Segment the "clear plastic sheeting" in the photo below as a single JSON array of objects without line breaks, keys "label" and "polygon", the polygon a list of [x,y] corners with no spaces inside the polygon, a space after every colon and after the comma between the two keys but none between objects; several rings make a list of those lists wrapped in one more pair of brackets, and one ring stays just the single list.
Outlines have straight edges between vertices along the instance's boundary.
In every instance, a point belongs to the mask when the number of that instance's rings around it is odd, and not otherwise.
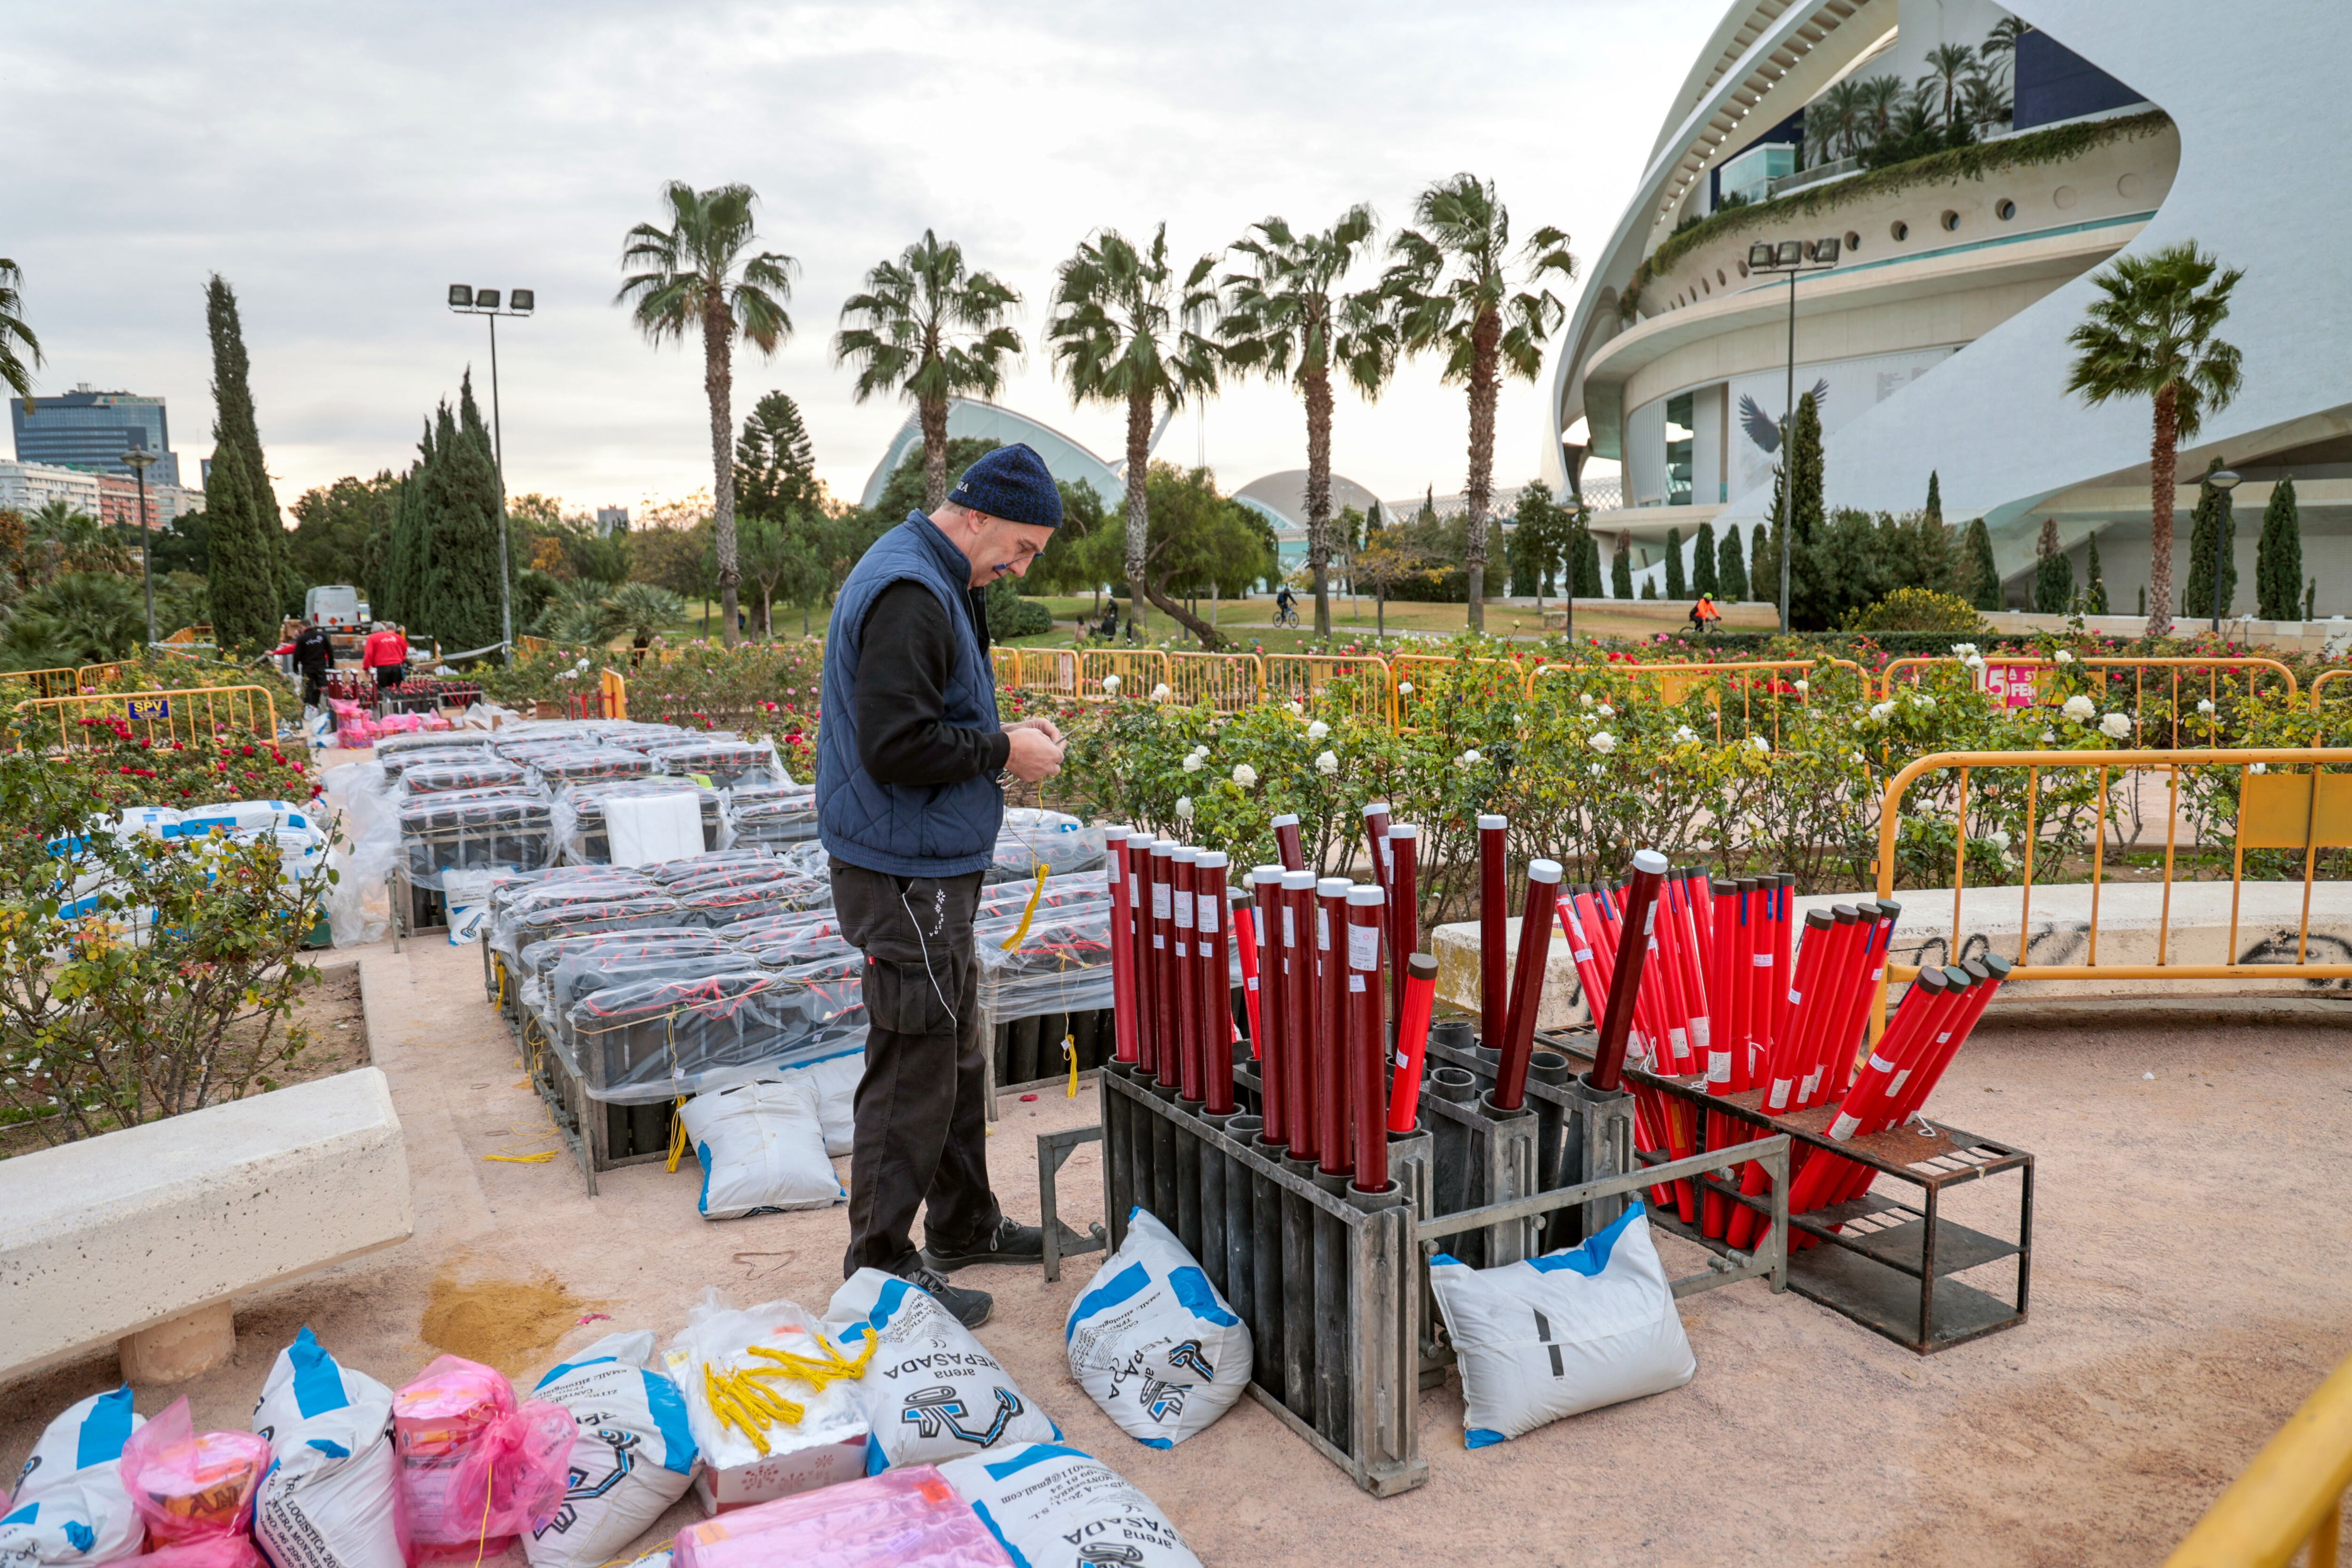
[{"label": "clear plastic sheeting", "polygon": [[725,927],[723,934],[743,953],[765,968],[787,968],[855,952],[843,933],[837,917],[830,910],[815,915],[770,916]]},{"label": "clear plastic sheeting", "polygon": [[376,760],[383,767],[387,780],[396,784],[408,771],[473,764],[499,761],[484,744],[468,747],[440,745],[413,749],[385,756],[380,749]]},{"label": "clear plastic sheeting", "polygon": [[790,785],[793,782],[772,741],[749,741],[735,737],[704,736],[674,742],[663,740],[645,742],[642,749],[654,758],[661,773],[678,777],[706,776],[712,785],[725,788],[762,784]]},{"label": "clear plastic sheeting", "polygon": [[673,932],[604,933],[614,940],[609,946],[582,949],[580,937],[555,939],[572,945],[572,951],[545,972],[543,1025],[566,1062],[578,1073],[583,1055],[567,1025],[573,1009],[585,999],[604,991],[665,982],[690,982],[744,970],[743,957],[732,945],[707,935],[701,944],[667,941]]},{"label": "clear plastic sheeting", "polygon": [[699,856],[656,864],[639,868],[642,875],[664,886],[693,879],[716,868],[769,861],[772,858],[763,847],[745,847],[711,851]]},{"label": "clear plastic sheeting", "polygon": [[[396,781],[400,792],[410,797],[455,792],[490,789],[523,790],[528,784],[525,768],[478,751],[460,760],[415,762],[399,771]],[[387,779],[393,777],[393,766],[386,764]]]},{"label": "clear plastic sheeting", "polygon": [[983,882],[992,884],[1033,875],[1037,865],[1045,865],[1050,876],[1098,868],[1104,864],[1105,844],[1103,829],[1086,826],[1076,816],[1041,808],[1008,807],[996,842],[992,865],[984,872]]},{"label": "clear plastic sheeting", "polygon": [[488,873],[509,869],[538,869],[552,861],[551,811],[547,801],[518,795],[496,795],[457,800],[427,795],[409,800],[400,806],[397,820],[399,851],[408,879],[415,885],[443,890],[453,873]]},{"label": "clear plastic sheeting", "polygon": [[487,732],[464,730],[424,731],[387,736],[377,742],[374,749],[375,760],[385,763],[421,752],[478,750],[489,744],[490,737]]},{"label": "clear plastic sheeting", "polygon": [[600,747],[555,752],[531,758],[528,764],[533,781],[551,793],[565,786],[590,782],[643,777],[653,773],[654,762],[643,753],[615,747]]},{"label": "clear plastic sheeting", "polygon": [[491,949],[514,961],[541,941],[560,935],[675,928],[689,922],[677,901],[663,895],[640,891],[625,896],[590,896],[574,900],[520,904],[491,921]]},{"label": "clear plastic sheeting", "polygon": [[831,909],[833,897],[829,879],[787,876],[779,878],[674,887],[674,896],[709,925],[717,928],[777,912]]},{"label": "clear plastic sheeting", "polygon": [[322,782],[329,819],[339,822],[341,837],[328,851],[329,866],[339,874],[323,899],[332,940],[337,948],[362,945],[381,940],[391,931],[389,878],[402,853],[400,815],[384,781],[384,767],[373,762],[343,764],[327,771]]},{"label": "clear plastic sheeting", "polygon": [[862,996],[862,957],[850,956],[783,971],[746,969],[693,978],[654,980],[607,987],[581,998],[564,1016],[564,1036],[575,1055],[584,1091],[592,1099],[616,1103],[647,1103],[733,1085],[775,1069],[862,1047],[866,1026]]},{"label": "clear plastic sheeting", "polygon": [[604,802],[617,797],[646,797],[688,793],[698,795],[704,850],[719,849],[726,798],[717,789],[700,788],[682,779],[650,777],[576,784],[558,794],[553,802],[553,828],[562,858],[566,864],[604,864],[611,859],[610,841],[605,828]]},{"label": "clear plastic sheeting", "polygon": [[[1040,910],[1109,900],[1109,890],[1099,875],[1078,873],[1048,877],[1038,898]],[[983,921],[1003,914],[1017,915],[1026,907],[1036,884],[1033,874],[1029,879],[984,887],[980,893],[975,919]]]},{"label": "clear plastic sheeting", "polygon": [[1008,952],[1003,945],[1020,927],[1019,912],[980,921],[974,928],[980,967],[980,997],[996,1022],[1060,1014],[1096,1011],[1113,1005],[1109,935],[1112,907],[1107,900],[1037,911],[1017,945]]},{"label": "clear plastic sheeting", "polygon": [[790,786],[772,784],[743,784],[731,791],[727,819],[730,846],[754,845],[775,847],[815,841],[818,832],[817,809],[814,786]]}]

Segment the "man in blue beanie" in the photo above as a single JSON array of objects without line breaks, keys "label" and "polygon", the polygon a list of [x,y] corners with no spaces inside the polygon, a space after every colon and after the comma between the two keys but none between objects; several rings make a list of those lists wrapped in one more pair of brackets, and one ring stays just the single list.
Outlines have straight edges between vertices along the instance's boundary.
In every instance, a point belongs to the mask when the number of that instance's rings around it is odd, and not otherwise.
[{"label": "man in blue beanie", "polygon": [[[868,1266],[913,1280],[970,1328],[987,1321],[990,1295],[950,1285],[941,1275],[971,1264],[1041,1262],[1042,1233],[1003,1215],[990,1186],[985,1156],[985,1053],[992,1043],[981,1035],[973,928],[978,894],[1003,819],[1003,773],[1034,783],[1059,771],[1063,737],[1046,719],[1002,725],[995,700],[984,588],[1000,575],[1024,574],[1062,521],[1061,496],[1041,458],[1024,444],[992,450],[967,470],[934,514],[915,511],[866,551],[839,591],[826,638],[816,780],[820,827],[844,936],[866,954],[863,993],[870,1026],[856,1110],[845,1276]],[[909,1234],[918,1207],[925,1209],[926,1246],[919,1253]]]}]

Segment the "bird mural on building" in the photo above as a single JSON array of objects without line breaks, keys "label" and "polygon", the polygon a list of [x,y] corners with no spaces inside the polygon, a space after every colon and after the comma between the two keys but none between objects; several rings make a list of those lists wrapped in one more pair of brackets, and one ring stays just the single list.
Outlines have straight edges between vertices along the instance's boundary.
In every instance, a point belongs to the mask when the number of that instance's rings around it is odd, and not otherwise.
[{"label": "bird mural on building", "polygon": [[[1766,454],[1776,453],[1780,442],[1780,421],[1763,413],[1751,395],[1742,395],[1738,401],[1740,423],[1753,443]],[[1817,380],[1810,391],[1818,409],[1825,403],[1828,387],[1826,378]]]}]

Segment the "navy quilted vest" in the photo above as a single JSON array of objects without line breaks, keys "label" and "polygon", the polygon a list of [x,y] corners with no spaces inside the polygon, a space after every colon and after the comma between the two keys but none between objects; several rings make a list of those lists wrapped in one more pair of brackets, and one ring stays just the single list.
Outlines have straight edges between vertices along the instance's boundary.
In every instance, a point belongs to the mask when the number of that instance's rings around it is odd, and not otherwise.
[{"label": "navy quilted vest", "polygon": [[992,776],[940,786],[897,786],[876,781],[862,765],[856,729],[856,683],[865,620],[876,598],[891,584],[912,578],[937,595],[958,634],[958,656],[944,698],[944,723],[992,732],[1001,730],[992,665],[976,632],[968,598],[970,560],[918,510],[868,549],[844,583],[831,617],[824,657],[816,784],[821,839],[829,854],[853,865],[901,877],[950,877],[991,865],[1003,814],[1003,795]]}]

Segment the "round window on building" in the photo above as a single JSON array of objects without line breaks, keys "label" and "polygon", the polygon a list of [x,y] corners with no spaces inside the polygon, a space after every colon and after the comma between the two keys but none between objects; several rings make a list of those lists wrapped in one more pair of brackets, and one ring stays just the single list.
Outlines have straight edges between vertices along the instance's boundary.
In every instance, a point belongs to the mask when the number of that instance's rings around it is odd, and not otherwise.
[{"label": "round window on building", "polygon": [[1848,231],[1844,237],[1845,248],[1849,254],[1858,252],[1862,245],[1862,237],[1857,231]]},{"label": "round window on building", "polygon": [[1940,216],[1940,226],[1947,232],[1956,232],[1960,225],[1960,215],[1955,210],[1947,209]]},{"label": "round window on building", "polygon": [[1909,231],[1907,223],[1897,219],[1890,226],[1890,235],[1892,239],[1898,243],[1907,240]]},{"label": "round window on building", "polygon": [[1727,287],[1727,279],[1725,272],[1722,268],[1718,268],[1716,275],[1717,285]]},{"label": "round window on building", "polygon": [[1748,269],[1744,260],[1735,260],[1734,267],[1738,276],[1744,279],[1748,276]]},{"label": "round window on building", "polygon": [[2004,222],[2011,220],[2015,216],[2017,209],[2016,204],[2012,199],[2003,198],[1997,202],[1994,210],[1997,218]]}]

